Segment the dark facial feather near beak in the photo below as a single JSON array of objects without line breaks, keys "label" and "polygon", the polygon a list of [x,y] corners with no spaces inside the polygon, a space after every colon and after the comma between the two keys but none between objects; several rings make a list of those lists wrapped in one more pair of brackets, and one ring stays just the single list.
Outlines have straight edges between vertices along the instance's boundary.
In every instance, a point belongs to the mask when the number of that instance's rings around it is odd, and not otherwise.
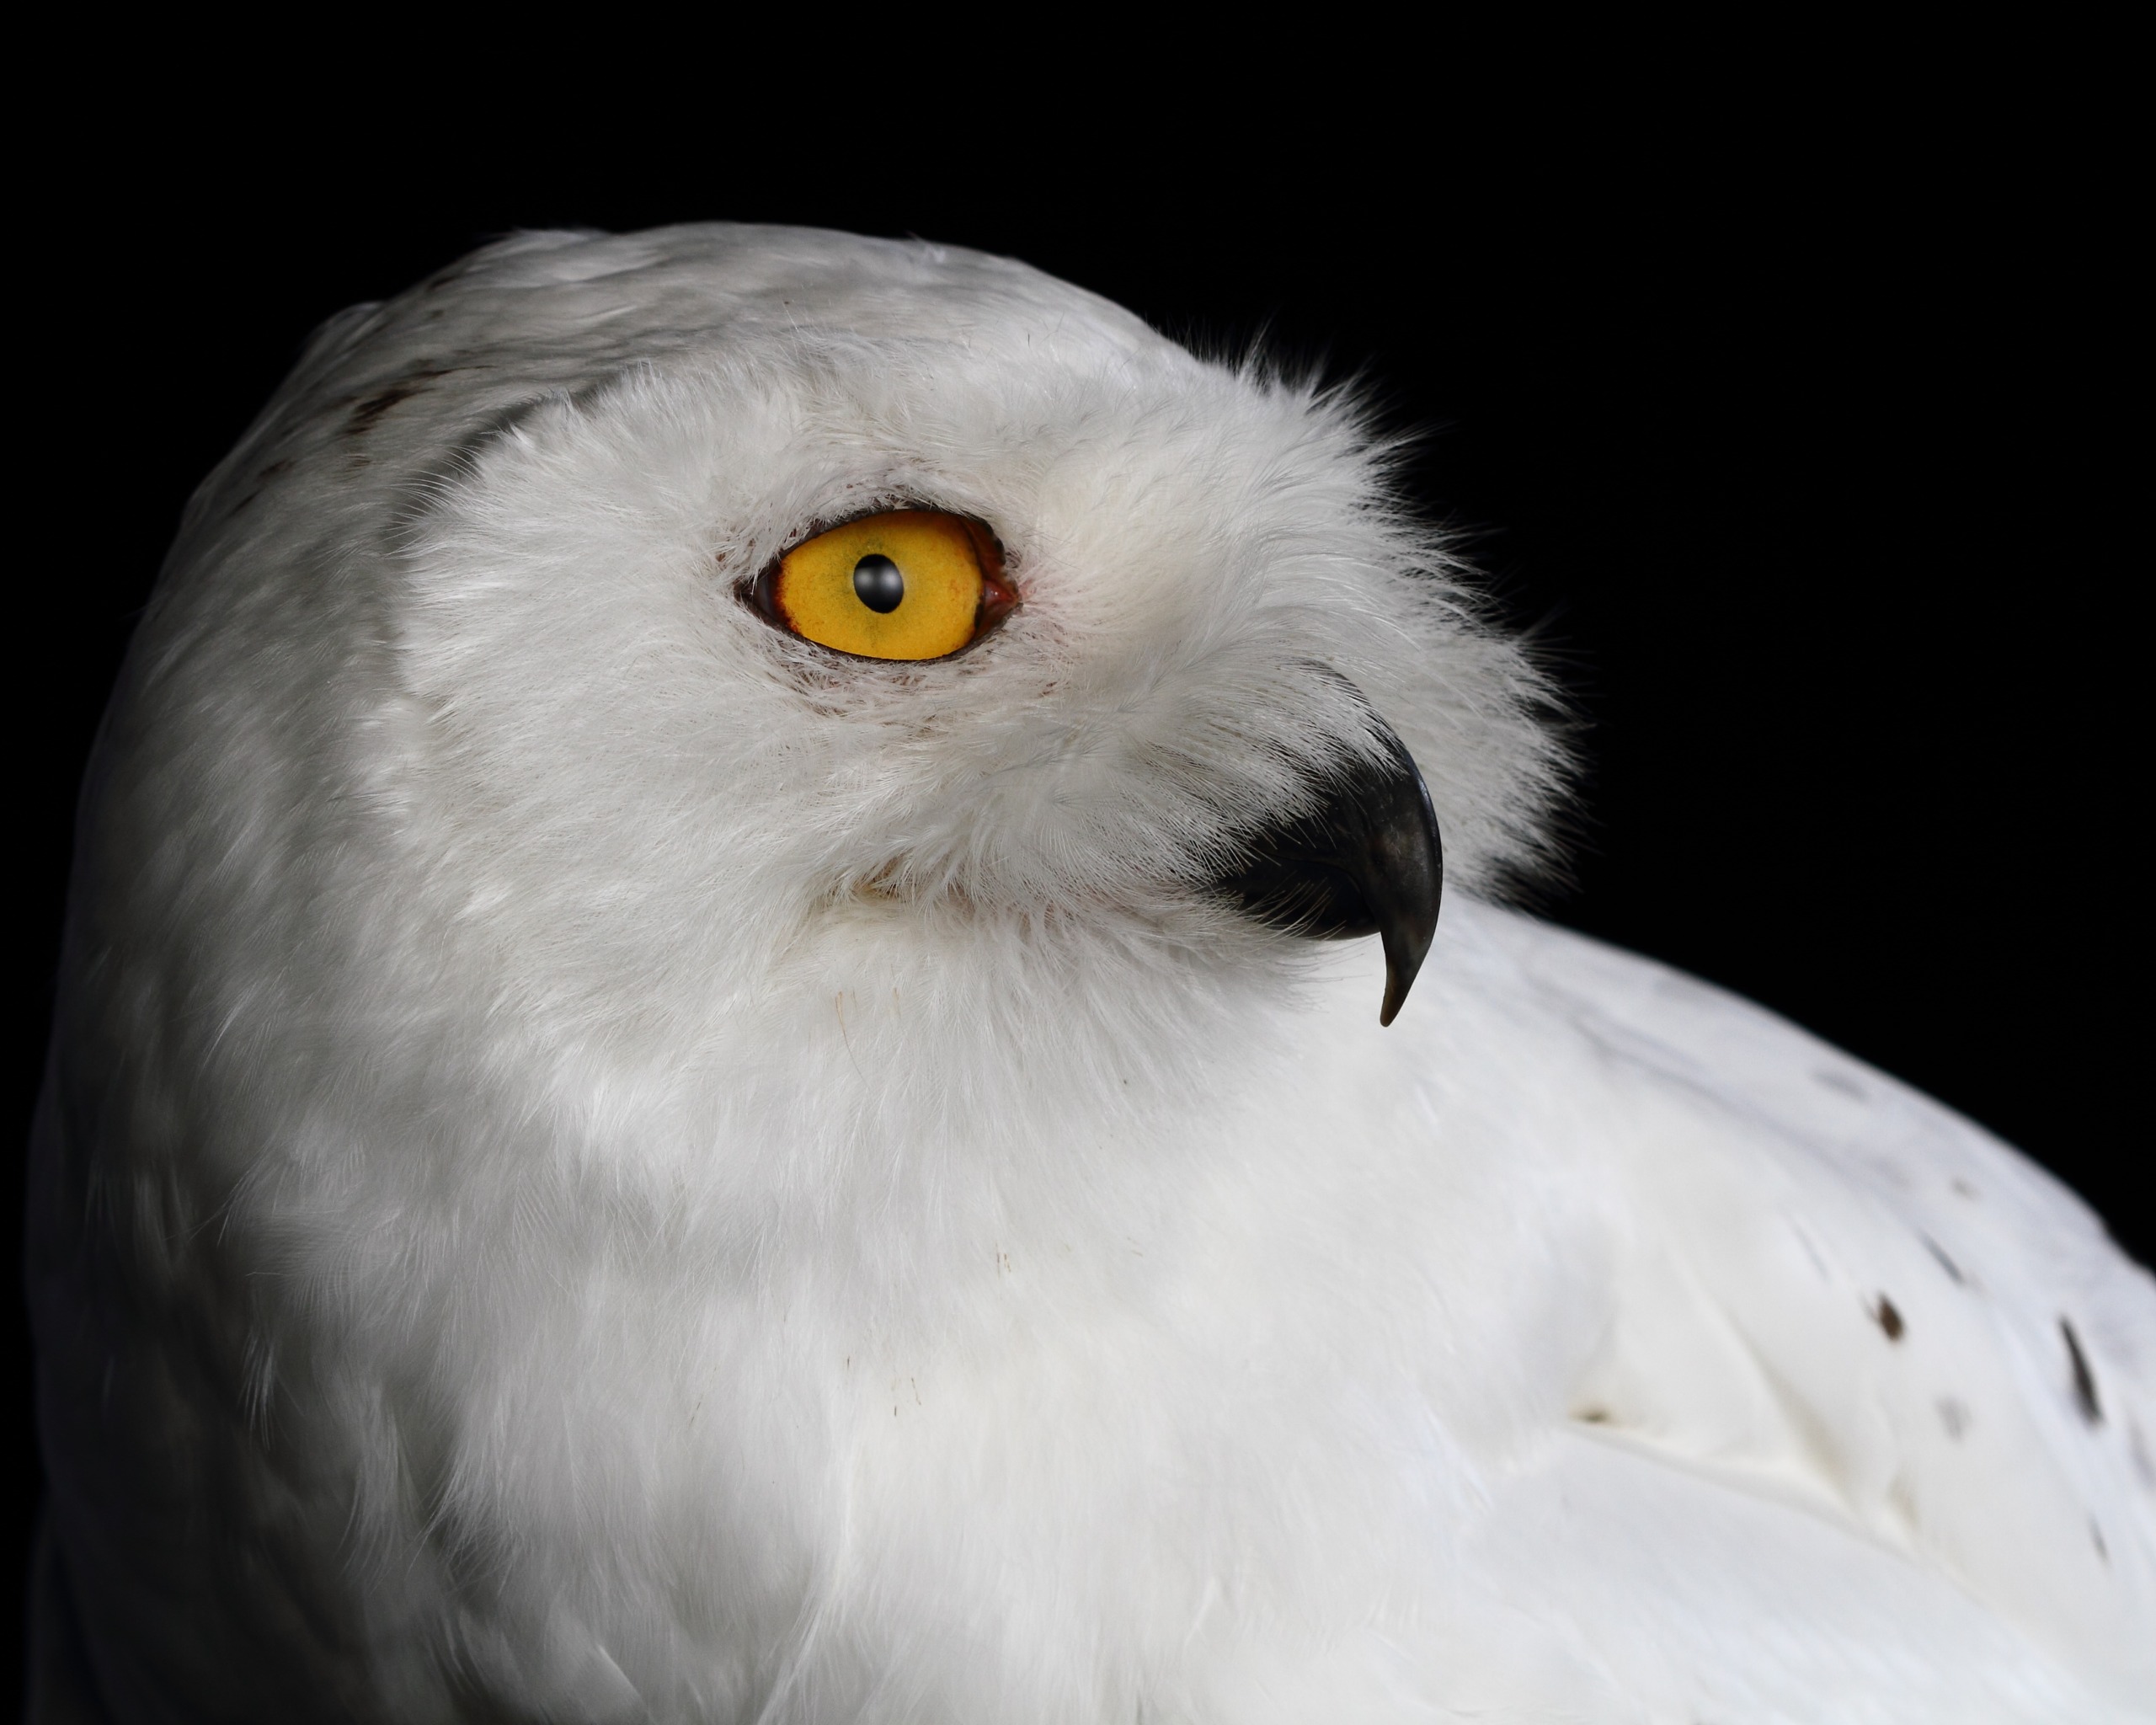
[{"label": "dark facial feather near beak", "polygon": [[1426,786],[1411,756],[1396,734],[1372,715],[1386,750],[1380,762],[1358,762],[1329,788],[1325,801],[1313,813],[1262,829],[1245,838],[1250,862],[1215,883],[1216,889],[1266,923],[1312,938],[1348,938],[1377,932],[1382,938],[1388,974],[1380,1023],[1390,1026],[1404,1001],[1434,937],[1443,884],[1442,841]]}]

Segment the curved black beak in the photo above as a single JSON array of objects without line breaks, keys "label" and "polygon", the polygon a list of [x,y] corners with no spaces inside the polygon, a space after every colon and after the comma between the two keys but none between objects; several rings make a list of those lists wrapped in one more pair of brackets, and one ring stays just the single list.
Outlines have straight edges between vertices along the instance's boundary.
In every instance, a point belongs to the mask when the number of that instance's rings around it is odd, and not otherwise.
[{"label": "curved black beak", "polygon": [[1267,923],[1317,939],[1380,935],[1387,963],[1387,983],[1380,1012],[1381,1026],[1394,1022],[1435,936],[1443,882],[1443,843],[1426,786],[1404,744],[1373,714],[1371,720],[1386,747],[1379,763],[1358,763],[1328,789],[1325,802],[1313,813],[1248,835],[1249,864],[1216,882],[1217,888]]}]

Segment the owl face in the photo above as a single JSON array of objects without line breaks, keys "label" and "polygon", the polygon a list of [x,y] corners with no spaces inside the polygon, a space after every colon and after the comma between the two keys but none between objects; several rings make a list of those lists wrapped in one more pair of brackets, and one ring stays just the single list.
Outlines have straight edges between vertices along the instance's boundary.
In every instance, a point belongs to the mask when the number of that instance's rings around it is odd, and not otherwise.
[{"label": "owl face", "polygon": [[[1089,297],[1014,265],[964,259],[969,296],[911,252],[923,280],[851,298],[816,273],[741,298],[714,264],[701,335],[679,332],[496,416],[436,467],[400,546],[387,593],[398,670],[427,736],[425,775],[472,913],[526,922],[528,948],[643,975],[768,963],[771,946],[882,916],[930,927],[981,919],[1061,920],[1190,947],[1257,951],[1277,943],[1222,910],[1219,883],[1247,871],[1264,836],[1321,814],[1344,782],[1419,763],[1460,883],[1477,884],[1521,836],[1543,766],[1523,704],[1533,682],[1514,652],[1476,623],[1439,548],[1391,505],[1379,451],[1345,399],[1262,373],[1203,362]],[[839,542],[848,579],[866,557],[851,538],[889,521],[971,524],[1007,603],[927,656],[882,657],[851,635],[826,645],[769,601],[771,574]],[[460,292],[499,297],[483,264]],[[857,604],[826,570],[831,606]]]}]

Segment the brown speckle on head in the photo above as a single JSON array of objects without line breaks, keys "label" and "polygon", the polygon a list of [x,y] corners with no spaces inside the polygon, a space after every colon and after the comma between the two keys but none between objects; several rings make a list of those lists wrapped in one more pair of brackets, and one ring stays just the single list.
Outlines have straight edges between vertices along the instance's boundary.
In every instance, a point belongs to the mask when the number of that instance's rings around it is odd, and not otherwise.
[{"label": "brown speckle on head", "polygon": [[1906,1327],[1901,1314],[1891,1299],[1882,1293],[1871,1308],[1870,1315],[1890,1341],[1898,1343],[1904,1334]]},{"label": "brown speckle on head", "polygon": [[344,427],[345,435],[363,436],[378,420],[400,403],[422,393],[430,382],[449,374],[440,366],[421,366],[372,394],[356,401]]}]

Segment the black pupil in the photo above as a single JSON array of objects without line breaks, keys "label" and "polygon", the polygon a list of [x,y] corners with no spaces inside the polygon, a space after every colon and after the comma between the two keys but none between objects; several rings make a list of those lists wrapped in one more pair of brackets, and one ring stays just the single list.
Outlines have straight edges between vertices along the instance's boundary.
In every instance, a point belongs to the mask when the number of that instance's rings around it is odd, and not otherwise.
[{"label": "black pupil", "polygon": [[854,590],[864,606],[882,615],[895,611],[905,597],[905,579],[899,567],[890,558],[873,553],[858,560],[852,575]]}]

